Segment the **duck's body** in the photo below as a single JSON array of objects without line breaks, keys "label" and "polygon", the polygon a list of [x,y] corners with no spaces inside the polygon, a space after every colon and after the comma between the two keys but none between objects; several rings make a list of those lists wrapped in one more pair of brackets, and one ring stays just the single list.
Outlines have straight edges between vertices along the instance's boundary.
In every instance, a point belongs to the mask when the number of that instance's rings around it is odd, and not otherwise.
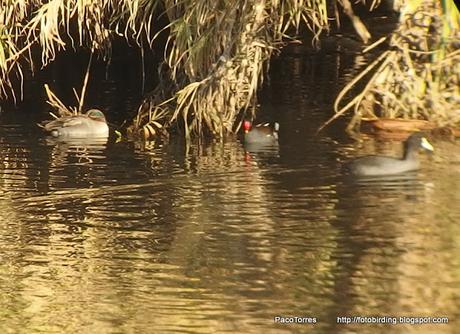
[{"label": "duck's body", "polygon": [[278,137],[279,123],[274,123],[273,127],[268,123],[263,124],[259,124],[253,127],[250,121],[243,121],[244,138],[244,142],[247,144],[272,145],[278,143]]},{"label": "duck's body", "polygon": [[61,117],[57,119],[48,122],[43,125],[44,129],[50,133],[53,137],[71,137],[76,138],[99,137],[108,137],[109,133],[109,129],[104,115],[101,110],[91,109],[84,114]]},{"label": "duck's body", "polygon": [[411,160],[399,159],[390,157],[378,156],[365,156],[357,159],[348,164],[347,168],[353,175],[369,176],[388,175],[393,174],[397,174],[415,170],[419,169],[420,165],[419,160]]},{"label": "duck's body", "polygon": [[412,171],[419,169],[420,165],[418,158],[418,149],[422,148],[429,151],[433,151],[433,148],[429,142],[419,133],[413,133],[404,143],[404,154],[402,158],[398,158],[382,156],[366,156],[358,158],[345,165],[345,169],[350,173],[356,176],[370,176],[389,175],[402,173]]}]

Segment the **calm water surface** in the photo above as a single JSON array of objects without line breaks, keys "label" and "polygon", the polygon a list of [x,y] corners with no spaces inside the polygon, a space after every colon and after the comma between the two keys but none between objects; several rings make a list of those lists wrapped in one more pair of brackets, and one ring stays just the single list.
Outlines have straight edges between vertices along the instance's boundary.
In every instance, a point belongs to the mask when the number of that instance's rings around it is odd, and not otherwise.
[{"label": "calm water surface", "polygon": [[[146,145],[130,142],[58,142],[44,136],[29,119],[38,113],[31,110],[0,114],[0,330],[4,333],[458,333],[460,310],[460,150],[458,143],[435,141],[436,152],[432,157],[422,156],[423,170],[395,177],[360,181],[349,180],[341,174],[341,164],[351,157],[371,153],[400,154],[400,142],[371,139],[356,143],[342,135],[343,123],[335,124],[316,137],[312,133],[331,113],[332,98],[341,85],[363,65],[365,59],[353,58],[343,48],[322,54],[288,52],[275,62],[271,84],[264,90],[261,118],[278,120],[281,124],[280,147],[247,153],[238,140],[198,147],[193,145],[188,153],[180,143]],[[337,316],[449,316],[449,325],[377,325],[337,324]],[[316,317],[317,324],[274,324],[274,316]]]}]

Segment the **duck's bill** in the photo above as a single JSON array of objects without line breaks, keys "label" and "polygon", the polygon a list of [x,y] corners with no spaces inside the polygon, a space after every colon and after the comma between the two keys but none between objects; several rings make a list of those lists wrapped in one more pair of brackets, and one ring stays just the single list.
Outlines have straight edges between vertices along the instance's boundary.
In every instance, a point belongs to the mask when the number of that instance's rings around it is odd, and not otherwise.
[{"label": "duck's bill", "polygon": [[434,151],[434,149],[430,142],[425,138],[422,138],[421,143],[422,148],[423,148],[429,151]]}]

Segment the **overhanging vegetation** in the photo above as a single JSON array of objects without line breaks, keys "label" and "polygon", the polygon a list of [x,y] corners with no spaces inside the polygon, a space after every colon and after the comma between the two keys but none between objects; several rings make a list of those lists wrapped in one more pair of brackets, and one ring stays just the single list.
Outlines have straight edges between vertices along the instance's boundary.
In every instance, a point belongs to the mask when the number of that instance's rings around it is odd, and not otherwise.
[{"label": "overhanging vegetation", "polygon": [[[68,48],[85,47],[107,59],[111,56],[111,44],[114,36],[121,36],[143,48],[152,48],[161,36],[166,36],[163,61],[159,68],[160,82],[156,90],[147,96],[128,130],[147,138],[162,133],[174,123],[187,137],[204,134],[219,137],[238,129],[239,120],[254,113],[257,92],[270,58],[303,23],[313,34],[313,39],[317,39],[322,31],[329,29],[328,9],[340,4],[363,41],[369,40],[370,36],[365,27],[353,12],[349,0],[328,1],[270,0],[222,1],[196,0],[28,0],[5,0],[0,3],[0,98],[21,98],[22,82],[25,70],[36,70],[54,60],[57,53]],[[434,5],[436,1],[408,1],[402,14],[401,27],[392,38],[392,49],[371,66],[380,68],[363,91],[343,108],[336,108],[339,115],[354,106],[356,115],[351,123],[356,124],[364,114],[364,100],[372,107],[366,113],[376,116],[384,115],[431,118],[433,113],[427,114],[427,104],[439,110],[453,109],[458,100],[458,36],[458,16],[448,16],[446,6],[453,6],[452,0],[443,0],[444,7]],[[438,117],[440,123],[452,120],[453,113]],[[412,34],[424,36],[422,40],[407,37],[406,30]],[[33,57],[34,49],[41,51],[41,58]],[[432,30],[440,29],[441,34],[432,36]],[[405,82],[411,82],[410,87],[397,85]],[[85,97],[82,92],[80,107]],[[403,19],[413,14],[413,19]],[[418,9],[421,2],[424,10]],[[373,0],[373,6],[380,2]]]},{"label": "overhanging vegetation", "polygon": [[[112,38],[116,35],[122,35],[131,42],[135,42],[141,47],[151,47],[162,31],[168,35],[164,51],[164,63],[160,66],[161,81],[157,89],[144,101],[130,130],[134,133],[142,133],[147,137],[156,134],[159,129],[174,123],[180,126],[188,139],[194,133],[208,133],[214,136],[222,136],[233,129],[237,114],[242,111],[248,111],[255,100],[255,94],[262,78],[263,69],[271,55],[277,50],[290,27],[298,28],[302,22],[318,37],[321,31],[328,28],[326,0],[307,1],[287,0],[283,1],[249,0],[243,1],[173,0],[98,0],[54,0],[48,1],[34,0],[2,1],[0,5],[0,97],[16,96],[19,87],[13,87],[12,78],[17,77],[22,80],[23,70],[27,62],[33,69],[36,61],[31,55],[31,48],[38,44],[41,49],[41,67],[54,59],[58,51],[71,47],[86,47],[106,57],[110,56]],[[163,27],[159,24],[166,21]]]},{"label": "overhanging vegetation", "polygon": [[[345,87],[336,100],[334,119],[351,109],[355,112],[348,127],[350,131],[358,130],[362,120],[373,120],[378,118],[391,119],[416,119],[429,121],[439,127],[460,125],[460,15],[452,0],[434,1],[413,1],[402,2],[399,27],[389,38],[390,49],[384,52],[359,75]],[[347,95],[359,80],[365,80],[366,84],[362,92],[354,96]]]}]

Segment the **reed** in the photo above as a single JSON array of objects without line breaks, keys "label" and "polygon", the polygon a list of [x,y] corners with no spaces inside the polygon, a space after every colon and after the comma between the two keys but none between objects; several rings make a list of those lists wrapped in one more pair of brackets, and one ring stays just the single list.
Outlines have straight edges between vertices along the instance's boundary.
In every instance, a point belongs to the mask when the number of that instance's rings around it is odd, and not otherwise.
[{"label": "reed", "polygon": [[[124,36],[129,43],[152,48],[162,35],[167,35],[163,60],[159,67],[160,82],[157,88],[146,97],[129,129],[129,133],[142,135],[145,139],[163,134],[173,125],[182,132],[187,139],[205,134],[215,137],[222,137],[237,130],[243,117],[252,117],[256,109],[257,94],[269,65],[268,61],[288,40],[293,38],[302,25],[313,31],[314,41],[329,25],[326,0],[303,1],[299,0],[254,0],[232,1],[184,0],[6,0],[0,2],[0,98],[21,98],[24,69],[35,70],[53,61],[57,53],[67,48],[87,48],[108,60],[114,36]],[[351,124],[358,124],[362,117],[413,117],[437,120],[441,124],[458,121],[459,116],[448,111],[458,109],[458,23],[458,13],[453,8],[452,0],[442,2],[413,0],[401,3],[401,27],[391,38],[392,48],[361,77],[368,78],[372,71],[372,76],[362,93],[347,102],[346,107],[339,107],[351,86],[345,88],[337,103],[336,110],[338,115],[352,108],[356,111]],[[371,35],[353,11],[349,0],[336,0],[334,4],[339,4],[352,22],[360,37],[366,42]],[[84,98],[84,88],[79,97],[79,105],[70,112],[81,111]],[[35,47],[41,52],[40,60],[33,56]],[[380,2],[375,0],[372,8]],[[442,32],[433,35],[432,31]]]},{"label": "reed", "polygon": [[206,0],[182,0],[180,1],[165,1],[165,12],[170,23],[167,27],[169,34],[165,49],[162,82],[155,92],[144,102],[137,119],[131,128],[133,132],[140,131],[146,135],[145,127],[150,125],[155,128],[159,120],[145,115],[150,114],[161,115],[166,124],[177,123],[187,139],[197,134],[208,134],[214,137],[221,137],[236,130],[240,123],[234,121],[254,113],[257,90],[260,86],[270,58],[282,45],[283,39],[288,38],[288,29],[292,27],[296,29],[304,22],[318,37],[321,31],[328,28],[326,1],[305,2],[296,0],[282,1],[268,1],[214,2]]},{"label": "reed", "polygon": [[[160,66],[162,79],[157,89],[146,98],[130,128],[131,133],[139,133],[146,137],[156,135],[159,130],[176,123],[188,139],[193,135],[207,133],[217,137],[234,130],[237,115],[252,113],[257,90],[261,83],[270,57],[279,50],[291,27],[298,29],[303,22],[318,37],[321,31],[328,28],[326,0],[305,1],[295,0],[255,0],[233,1],[183,0],[18,0],[0,2],[0,98],[17,98],[16,94],[22,87],[25,68],[35,69],[45,66],[55,58],[57,53],[68,48],[86,48],[93,50],[107,59],[111,52],[111,41],[115,35],[122,35],[131,43],[136,43],[142,47],[152,47],[161,32],[168,35],[164,51],[164,61]],[[42,57],[35,60],[32,51],[38,45]],[[159,25],[166,20],[158,18],[167,18],[166,26]]]},{"label": "reed", "polygon": [[[382,118],[394,118],[427,120],[439,126],[458,126],[460,122],[460,45],[459,13],[452,0],[435,1],[415,0],[402,3],[399,28],[389,38],[390,49],[384,52],[360,74],[341,91],[335,103],[335,114],[328,123],[351,109],[354,113],[348,126],[348,131],[358,131],[362,120]],[[359,94],[353,96],[349,93],[359,81],[365,81],[364,87]]]}]

